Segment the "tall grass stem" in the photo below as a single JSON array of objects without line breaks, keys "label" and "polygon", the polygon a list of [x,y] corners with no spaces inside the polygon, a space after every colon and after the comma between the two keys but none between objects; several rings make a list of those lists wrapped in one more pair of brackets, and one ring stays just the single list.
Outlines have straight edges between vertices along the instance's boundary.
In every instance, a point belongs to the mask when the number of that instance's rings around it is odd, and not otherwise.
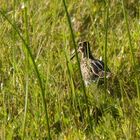
[{"label": "tall grass stem", "polygon": [[[25,65],[26,65],[25,68],[26,66],[25,73],[25,81],[26,79],[25,84],[25,103],[24,112],[23,131],[22,139],[24,140],[25,135],[26,121],[27,116],[28,104],[28,100],[29,86],[29,57],[27,49],[25,53],[26,54],[25,57],[26,57],[25,62],[26,60]],[[29,16],[28,15],[29,1],[28,0],[28,4],[26,7],[25,5],[24,12],[24,18],[23,18],[25,22],[24,21],[25,25],[25,39],[26,41],[28,46],[30,46],[29,37],[29,29],[28,24],[29,26],[28,20]],[[24,43],[23,45],[25,45]],[[24,1],[25,3],[25,0]]]},{"label": "tall grass stem", "polygon": [[109,13],[109,2],[108,0],[105,4],[105,38],[104,51],[104,56],[105,66],[105,70],[104,83],[105,93],[106,95],[107,87],[107,81],[106,77],[107,73],[107,49],[108,43],[107,45],[108,41],[108,27]]},{"label": "tall grass stem", "polygon": [[76,45],[75,38],[72,27],[71,21],[67,8],[65,0],[63,0],[64,10],[65,8],[66,15],[68,22],[69,28],[70,30],[73,43],[76,55],[76,59],[78,64],[78,68],[80,73],[80,78],[82,82],[82,88],[85,100],[87,108],[88,117],[89,123],[90,128],[92,129],[92,121],[90,115],[90,111],[88,103],[88,99],[86,94],[86,90],[82,75],[81,71],[80,64],[77,51]]},{"label": "tall grass stem", "polygon": [[[129,27],[127,14],[126,13],[124,2],[124,0],[122,0],[122,7],[125,20],[126,30],[127,28],[127,33],[129,41],[129,45],[130,49],[132,62],[133,68],[136,72],[136,63],[134,55],[133,45],[132,44],[132,40]],[[140,98],[140,92],[139,81],[137,77],[138,76],[135,76],[135,80],[137,92],[138,98]]]},{"label": "tall grass stem", "polygon": [[2,10],[0,10],[0,14],[4,17],[13,28],[16,32],[20,38],[23,43],[25,48],[27,51],[29,55],[29,57],[33,65],[34,69],[36,73],[36,74],[39,84],[41,91],[42,99],[44,108],[45,116],[47,124],[48,132],[48,139],[51,140],[50,128],[49,123],[49,119],[48,114],[47,107],[45,99],[45,92],[42,80],[41,79],[39,71],[37,66],[35,62],[35,60],[33,56],[30,48],[27,43],[23,37],[15,24],[13,24]]}]

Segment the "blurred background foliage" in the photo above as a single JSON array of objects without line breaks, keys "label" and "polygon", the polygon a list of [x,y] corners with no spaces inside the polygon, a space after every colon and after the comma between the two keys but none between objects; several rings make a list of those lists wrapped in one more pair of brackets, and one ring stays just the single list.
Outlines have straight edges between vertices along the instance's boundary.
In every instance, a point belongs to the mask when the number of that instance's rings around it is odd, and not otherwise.
[{"label": "blurred background foliage", "polygon": [[[140,138],[140,124],[139,120],[140,106],[139,99],[134,97],[136,97],[135,76],[140,80],[140,23],[140,0],[124,0],[125,8],[128,18],[134,52],[137,66],[136,70],[133,69],[127,33],[122,6],[122,1],[118,0],[109,0],[109,17],[108,40],[108,65],[114,75],[113,79],[110,84],[114,91],[114,96],[104,96],[102,89],[98,91],[96,87],[89,89],[89,93],[88,95],[90,106],[90,111],[94,121],[97,123],[95,133],[88,134],[86,129],[88,125],[85,103],[81,90],[79,75],[75,61],[71,62],[71,76],[68,75],[68,68],[69,62],[67,61],[65,56],[70,57],[70,53],[73,48],[73,45],[63,4],[61,0],[32,0],[28,1],[14,0],[0,0],[0,8],[6,15],[12,23],[16,25],[22,36],[26,39],[25,12],[25,7],[27,7],[28,24],[29,44],[46,90],[45,98],[47,103],[49,115],[51,132],[55,140],[57,138],[56,134],[61,133],[60,138],[69,139],[79,138],[83,139],[84,137],[88,138],[94,135],[98,139],[110,139],[114,138],[119,139]],[[1,46],[0,65],[0,95],[0,121],[0,126],[2,123],[2,130],[0,127],[0,134],[8,134],[4,137],[9,137],[19,139],[22,135],[22,125],[24,116],[24,112],[26,81],[26,58],[24,44],[10,24],[0,15],[0,42]],[[105,32],[106,0],[67,0],[66,2],[71,19],[72,25],[74,31],[76,43],[80,41],[87,40],[91,43],[93,54],[98,58],[103,56],[103,50],[105,42]],[[30,135],[32,140],[35,137],[39,139],[47,138],[46,126],[42,104],[42,99],[40,94],[40,90],[32,64],[28,71],[29,77],[29,101],[27,117],[26,138]],[[71,78],[74,80],[74,85],[73,90],[71,87]],[[83,122],[79,119],[85,115]],[[122,94],[118,99],[117,93]],[[79,107],[81,110],[81,115],[79,112]]]}]

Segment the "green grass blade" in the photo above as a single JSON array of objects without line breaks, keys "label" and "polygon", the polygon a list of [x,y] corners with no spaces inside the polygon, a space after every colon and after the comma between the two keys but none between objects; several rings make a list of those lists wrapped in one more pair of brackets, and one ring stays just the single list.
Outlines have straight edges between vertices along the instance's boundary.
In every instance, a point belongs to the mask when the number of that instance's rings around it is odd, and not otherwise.
[{"label": "green grass blade", "polygon": [[[25,62],[26,60],[25,65],[26,65],[25,68],[26,66],[25,73],[25,81],[26,79],[25,83],[26,81],[25,86],[25,102],[24,113],[24,117],[23,121],[24,119],[23,124],[23,132],[22,136],[23,135],[22,139],[24,140],[25,135],[26,121],[27,116],[28,104],[28,100],[29,86],[29,57],[27,49],[26,52],[26,58]],[[29,16],[28,18],[28,8],[29,6],[25,6],[24,11],[24,16],[23,14],[24,18],[23,18],[25,21],[25,38],[28,45],[29,46],[30,46],[29,37],[29,29],[28,24],[29,26],[28,20]],[[29,3],[27,4],[29,5]]]},{"label": "green grass blade", "polygon": [[67,18],[70,31],[73,43],[76,54],[76,59],[78,64],[78,68],[80,73],[80,78],[82,82],[82,86],[84,97],[86,102],[88,117],[89,121],[89,125],[92,130],[92,121],[91,120],[89,107],[88,103],[88,99],[86,94],[86,90],[83,79],[81,71],[80,64],[77,51],[75,39],[72,27],[71,21],[67,8],[65,0],[63,0],[64,10],[65,8],[66,16]]},{"label": "green grass blade", "polygon": [[[124,0],[122,0],[122,4],[123,12],[125,20],[125,21],[127,32],[128,37],[129,41],[129,45],[131,54],[132,63],[134,71],[135,69],[136,71],[136,63],[134,55],[133,45],[132,44],[132,40],[131,36],[128,22],[128,18],[126,12],[124,4]],[[140,92],[139,81],[137,77],[135,77],[135,80],[137,92],[138,98],[140,98]]]},{"label": "green grass blade", "polygon": [[105,70],[104,83],[105,92],[106,94],[107,86],[107,81],[106,77],[107,73],[107,49],[108,43],[107,45],[108,39],[108,27],[109,13],[109,3],[107,0],[107,3],[105,5],[105,12],[106,10],[105,15],[105,39],[104,52],[104,56],[105,66]]},{"label": "green grass blade", "polygon": [[26,49],[29,55],[29,59],[30,58],[36,73],[40,87],[41,91],[42,98],[45,114],[47,124],[48,132],[48,138],[51,139],[50,129],[49,124],[49,120],[47,111],[47,107],[45,99],[45,92],[42,81],[40,76],[39,71],[35,62],[34,58],[30,49],[28,45],[25,40],[20,33],[20,32],[17,27],[17,26],[12,23],[6,15],[5,13],[0,10],[0,14],[6,19],[16,32],[22,41],[24,45],[24,46]]}]

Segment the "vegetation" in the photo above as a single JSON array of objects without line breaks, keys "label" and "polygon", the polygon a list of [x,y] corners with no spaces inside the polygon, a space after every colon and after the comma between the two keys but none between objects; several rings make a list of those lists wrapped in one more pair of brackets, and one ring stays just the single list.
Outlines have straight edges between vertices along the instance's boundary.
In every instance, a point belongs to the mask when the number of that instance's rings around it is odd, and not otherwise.
[{"label": "vegetation", "polygon": [[[54,139],[79,140],[88,139],[114,139],[131,139],[133,140],[140,139],[140,52],[140,2],[136,0],[114,0],[110,1],[96,0],[75,0],[71,1],[61,0],[45,0],[27,1],[13,0],[4,2],[0,1],[0,45],[1,43],[0,67],[0,138],[8,140],[11,139]],[[78,41],[87,40],[90,42],[93,54],[98,58],[102,57],[104,61],[109,67],[112,73],[112,79],[105,81],[105,85],[99,86],[95,83],[85,88],[80,75],[79,64],[80,56],[78,55],[74,60],[70,61],[70,55],[72,50],[77,47]]]}]

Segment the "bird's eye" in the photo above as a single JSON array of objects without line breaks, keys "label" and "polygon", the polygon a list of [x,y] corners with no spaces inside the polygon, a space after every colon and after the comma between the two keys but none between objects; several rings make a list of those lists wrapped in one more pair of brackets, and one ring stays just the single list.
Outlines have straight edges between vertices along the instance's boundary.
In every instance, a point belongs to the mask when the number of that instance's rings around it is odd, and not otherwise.
[{"label": "bird's eye", "polygon": [[82,42],[79,42],[78,45],[79,47],[82,46]]},{"label": "bird's eye", "polygon": [[80,46],[79,49],[82,53],[84,50],[83,46]]}]

